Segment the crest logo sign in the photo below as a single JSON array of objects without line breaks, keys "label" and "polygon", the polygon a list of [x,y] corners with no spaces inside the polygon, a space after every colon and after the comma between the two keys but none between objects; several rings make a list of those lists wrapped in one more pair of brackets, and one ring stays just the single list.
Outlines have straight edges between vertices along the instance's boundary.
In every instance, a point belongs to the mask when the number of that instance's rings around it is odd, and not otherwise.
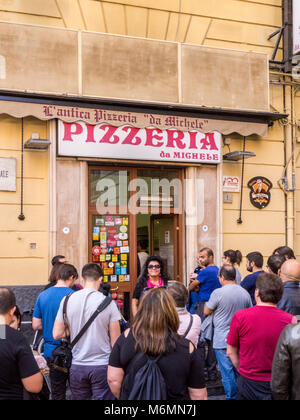
[{"label": "crest logo sign", "polygon": [[273,186],[272,182],[270,181],[266,178],[262,176],[257,176],[253,178],[248,182],[248,186],[250,189],[250,200],[253,206],[254,206],[259,209],[263,209],[264,208],[269,204],[271,196],[270,191]]}]

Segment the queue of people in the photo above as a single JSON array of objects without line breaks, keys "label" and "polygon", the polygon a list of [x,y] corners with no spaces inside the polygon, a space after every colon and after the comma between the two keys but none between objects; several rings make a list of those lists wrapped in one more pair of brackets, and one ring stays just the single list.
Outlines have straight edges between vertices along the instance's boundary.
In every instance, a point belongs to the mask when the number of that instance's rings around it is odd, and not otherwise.
[{"label": "queue of people", "polygon": [[[297,321],[300,316],[300,265],[289,247],[278,247],[267,260],[267,272],[263,268],[263,255],[257,251],[246,254],[246,268],[249,273],[243,280],[239,268],[243,256],[239,250],[228,250],[224,252],[220,269],[215,264],[213,251],[206,247],[199,250],[197,266],[191,275],[188,287],[169,278],[164,261],[158,256],[148,256],[145,260],[132,297],[132,317],[125,330],[121,332],[121,314],[116,302],[112,300],[102,286],[103,270],[97,263],[86,264],[82,269],[80,283],[77,269],[61,255],[53,258],[53,265],[48,284],[36,301],[32,322],[33,330],[42,331],[44,342],[44,357],[49,370],[52,400],[65,400],[68,388],[74,400],[96,399],[101,400],[159,399],[164,400],[207,400],[206,383],[221,377],[227,400],[284,399],[300,399],[299,387],[300,379],[299,353],[300,333]],[[24,399],[24,393],[38,395],[43,387],[45,370],[19,330],[21,318],[13,292],[6,288],[0,288],[0,317],[2,326],[0,340],[0,393],[0,399]]]},{"label": "queue of people", "polygon": [[[211,284],[210,297],[204,304],[204,312],[205,318],[202,325],[202,333],[206,335],[207,321],[210,317],[213,331],[210,339],[205,338],[211,348],[211,342],[218,361],[218,368],[221,372],[223,384],[227,399],[252,400],[289,399],[299,399],[300,395],[293,384],[300,379],[293,376],[300,375],[300,364],[295,362],[298,354],[297,339],[299,344],[300,331],[297,322],[300,317],[300,264],[295,258],[294,252],[289,247],[284,246],[275,249],[267,262],[267,273],[263,269],[263,255],[257,251],[246,254],[246,268],[249,273],[238,285],[235,264],[241,262],[240,252],[232,250],[225,251],[222,260],[224,264],[219,271],[219,276],[222,289],[214,283],[212,275],[206,283],[206,287]],[[201,271],[207,275],[207,266],[203,265],[196,276],[192,272],[190,287],[191,292],[201,285],[202,279],[206,276],[200,276]],[[203,299],[199,296],[200,307],[203,308]],[[236,255],[237,258],[229,260],[228,255]],[[207,250],[203,249],[199,251],[199,256]],[[281,371],[284,366],[285,370]]]}]

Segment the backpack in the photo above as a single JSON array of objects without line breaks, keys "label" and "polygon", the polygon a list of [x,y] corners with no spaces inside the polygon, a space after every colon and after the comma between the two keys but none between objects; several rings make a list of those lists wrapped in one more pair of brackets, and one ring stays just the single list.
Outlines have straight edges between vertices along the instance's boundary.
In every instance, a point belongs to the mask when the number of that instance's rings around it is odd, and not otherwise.
[{"label": "backpack", "polygon": [[[145,364],[140,368],[137,371],[134,375],[130,374],[125,375],[122,385],[120,400],[167,400],[167,389],[165,381],[161,371],[157,363],[161,356],[161,355],[155,358],[151,358],[143,353],[138,353],[137,358],[134,358],[130,365],[134,365],[134,362],[146,357],[147,359]],[[132,385],[130,390],[131,383]]]}]

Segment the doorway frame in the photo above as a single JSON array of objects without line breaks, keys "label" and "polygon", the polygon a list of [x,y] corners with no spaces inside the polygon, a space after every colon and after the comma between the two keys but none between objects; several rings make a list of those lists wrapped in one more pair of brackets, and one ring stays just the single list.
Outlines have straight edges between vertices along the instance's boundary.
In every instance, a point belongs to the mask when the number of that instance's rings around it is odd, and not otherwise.
[{"label": "doorway frame", "polygon": [[[102,163],[88,162],[88,241],[87,247],[88,257],[88,261],[92,263],[91,247],[92,249],[92,221],[93,215],[99,215],[96,208],[96,204],[91,204],[91,172],[94,170],[113,171],[111,172],[127,171],[129,175],[129,182],[132,181],[134,187],[134,180],[137,179],[138,170],[153,168],[162,172],[178,171],[178,178],[181,182],[182,188],[182,199],[181,208],[182,210],[180,214],[175,213],[180,209],[169,209],[169,214],[164,214],[161,208],[157,214],[151,215],[149,206],[143,209],[148,211],[151,216],[168,216],[172,215],[176,216],[176,224],[174,220],[174,229],[177,231],[175,236],[177,244],[177,257],[174,250],[174,275],[175,273],[175,266],[177,267],[175,280],[184,281],[184,260],[185,244],[184,203],[185,189],[184,180],[184,167],[145,165],[127,166],[120,162],[120,165],[107,165]],[[127,214],[124,212],[121,214],[129,217],[129,242],[130,250],[129,254],[130,282],[119,282],[111,284],[114,289],[117,284],[117,291],[121,293],[130,292],[130,301],[137,282],[137,214],[131,214],[127,207]],[[113,215],[119,213],[119,202],[116,206],[111,213]],[[130,191],[129,197],[130,199],[137,191]],[[106,209],[109,211],[109,207]]]},{"label": "doorway frame", "polygon": [[171,214],[160,214],[152,215],[150,216],[151,242],[151,251],[154,251],[154,220],[173,217],[173,227],[174,249],[173,253],[174,261],[174,274],[172,279],[170,280],[176,281],[180,281],[180,263],[179,258],[177,261],[176,254],[178,255],[179,254],[179,250],[178,246],[180,241],[179,238],[179,219],[178,214],[173,214],[169,213]]}]

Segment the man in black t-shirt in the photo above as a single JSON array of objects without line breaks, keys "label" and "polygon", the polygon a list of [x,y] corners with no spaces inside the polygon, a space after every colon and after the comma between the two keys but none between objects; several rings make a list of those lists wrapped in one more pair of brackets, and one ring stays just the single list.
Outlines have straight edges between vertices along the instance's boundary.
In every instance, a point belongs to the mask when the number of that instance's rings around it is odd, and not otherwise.
[{"label": "man in black t-shirt", "polygon": [[0,379],[0,400],[23,400],[23,388],[32,393],[40,393],[43,383],[43,378],[39,368],[35,360],[31,349],[24,336],[18,331],[9,326],[12,320],[14,312],[16,308],[16,300],[12,291],[5,288],[0,288]]}]

